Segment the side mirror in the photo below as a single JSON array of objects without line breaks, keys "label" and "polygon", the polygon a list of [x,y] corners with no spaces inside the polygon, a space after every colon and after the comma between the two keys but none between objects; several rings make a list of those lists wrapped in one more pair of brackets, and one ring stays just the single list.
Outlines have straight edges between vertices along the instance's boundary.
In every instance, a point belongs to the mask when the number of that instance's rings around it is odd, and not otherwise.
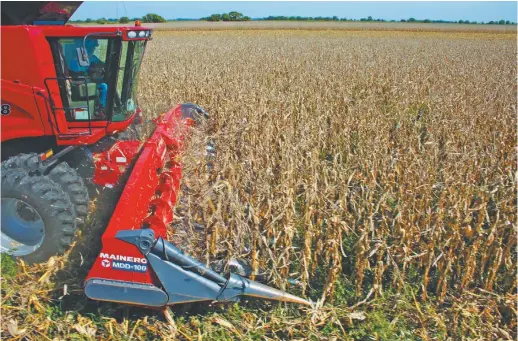
[{"label": "side mirror", "polygon": [[77,57],[79,65],[83,67],[87,67],[90,66],[90,62],[88,56],[85,49],[81,47],[77,47],[76,50]]}]

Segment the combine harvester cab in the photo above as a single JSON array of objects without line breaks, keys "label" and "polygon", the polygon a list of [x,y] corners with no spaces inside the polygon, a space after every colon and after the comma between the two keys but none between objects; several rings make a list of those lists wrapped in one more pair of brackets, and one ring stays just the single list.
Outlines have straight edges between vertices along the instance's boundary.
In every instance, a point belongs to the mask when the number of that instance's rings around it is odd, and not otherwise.
[{"label": "combine harvester cab", "polygon": [[[134,27],[93,27],[64,25],[82,2],[51,2],[8,2],[2,4],[2,213],[1,251],[31,262],[41,262],[56,254],[62,253],[70,246],[77,228],[84,224],[88,212],[89,196],[85,185],[90,182],[100,186],[111,187],[126,178],[126,172],[132,169],[112,216],[102,237],[102,249],[85,281],[85,294],[92,299],[152,307],[163,307],[177,303],[203,301],[235,301],[242,295],[309,305],[308,301],[236,275],[223,276],[190,257],[165,240],[167,227],[172,223],[182,172],[179,156],[183,141],[190,127],[207,117],[206,112],[194,104],[181,104],[155,119],[155,132],[145,141],[118,138],[119,134],[140,121],[140,110],[136,104],[136,81],[147,43],[151,38],[151,30],[136,23]],[[81,149],[87,151],[78,166],[70,156]],[[84,168],[93,169],[93,175],[83,176]],[[21,51],[13,52],[8,46],[20,46]]]}]

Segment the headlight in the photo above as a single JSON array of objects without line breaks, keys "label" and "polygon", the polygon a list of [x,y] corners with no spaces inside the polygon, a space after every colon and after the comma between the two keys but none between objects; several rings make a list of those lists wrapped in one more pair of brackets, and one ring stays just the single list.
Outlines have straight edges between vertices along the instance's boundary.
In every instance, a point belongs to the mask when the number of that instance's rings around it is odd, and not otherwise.
[{"label": "headlight", "polygon": [[139,37],[144,38],[146,35],[146,31],[140,31],[139,33]]},{"label": "headlight", "polygon": [[151,32],[150,31],[146,31],[146,37],[149,37]]},{"label": "headlight", "polygon": [[128,38],[135,38],[137,37],[137,33],[134,31],[129,31],[127,34]]}]

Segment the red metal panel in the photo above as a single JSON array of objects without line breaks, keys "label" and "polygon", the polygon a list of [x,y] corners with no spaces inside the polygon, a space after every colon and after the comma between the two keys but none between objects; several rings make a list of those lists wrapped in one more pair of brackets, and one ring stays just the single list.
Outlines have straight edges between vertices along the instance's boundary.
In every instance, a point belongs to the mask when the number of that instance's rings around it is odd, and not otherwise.
[{"label": "red metal panel", "polygon": [[156,237],[166,237],[166,229],[172,220],[172,209],[176,201],[181,175],[181,166],[177,159],[187,125],[182,119],[179,105],[155,120],[157,126],[154,133],[144,144],[110,221],[102,237],[103,248],[86,279],[97,278],[153,284],[154,273],[148,268],[144,271],[126,271],[113,268],[114,262],[131,257],[144,265],[145,259],[136,247],[114,238],[119,230],[138,229],[145,227],[153,229]]},{"label": "red metal panel", "polygon": [[[54,62],[48,41],[40,28],[36,26],[1,26],[1,34],[2,56],[1,60],[2,76],[2,100],[9,101],[13,107],[27,108],[26,115],[34,117],[39,116],[40,135],[52,135],[57,132],[53,131],[49,119],[53,125],[57,125],[52,114],[49,118],[49,111],[48,101],[49,95],[45,89],[44,78],[56,78]],[[13,125],[19,125],[20,122],[5,120],[3,126],[13,133],[2,136],[2,141],[14,138],[21,138],[31,136],[36,136],[34,129],[36,123],[26,124],[27,129],[8,129]],[[56,84],[50,86],[56,106],[62,107],[59,89]],[[5,100],[3,92],[11,89],[19,95]],[[62,131],[66,131],[66,120],[61,116],[60,125]],[[28,108],[27,104],[36,102],[37,104]],[[23,90],[31,87],[31,92]]]},{"label": "red metal panel", "polygon": [[135,140],[125,141],[119,140],[109,149],[100,153],[93,153],[93,157],[95,165],[95,172],[93,182],[98,185],[105,186],[113,186],[118,182],[121,176],[125,173],[127,168],[131,163],[142,145],[141,141]]},{"label": "red metal panel", "polygon": [[56,141],[58,145],[66,145],[64,146],[73,145],[88,145],[93,144],[97,142],[102,138],[106,136],[106,132],[105,128],[92,128],[91,130],[87,128],[77,128],[75,129],[68,129],[60,131],[63,134],[72,134],[72,136],[61,135],[57,135]]},{"label": "red metal panel", "polygon": [[9,105],[9,110],[7,114],[1,116],[1,142],[8,140],[21,137],[35,137],[45,135],[45,131],[41,117],[33,95],[33,91],[32,87],[26,85],[14,83],[6,80],[1,80],[1,105]]},{"label": "red metal panel", "polygon": [[[47,42],[47,49],[43,48],[39,45],[44,42],[37,38],[38,33],[44,39],[41,30],[36,28],[32,30],[26,27],[8,26],[3,26],[0,28],[1,36],[1,49],[2,56],[1,61],[2,79],[32,86],[37,86],[44,87],[43,80],[40,76],[38,61],[38,57],[45,58],[45,52],[50,53]],[[39,57],[35,54],[39,48]]]}]

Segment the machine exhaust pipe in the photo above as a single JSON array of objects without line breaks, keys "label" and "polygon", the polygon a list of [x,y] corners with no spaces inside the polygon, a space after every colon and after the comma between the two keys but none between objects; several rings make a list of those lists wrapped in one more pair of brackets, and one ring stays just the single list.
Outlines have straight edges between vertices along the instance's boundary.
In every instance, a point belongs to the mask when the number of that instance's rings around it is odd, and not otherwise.
[{"label": "machine exhaust pipe", "polygon": [[231,272],[227,278],[214,271],[183,252],[175,246],[161,238],[155,239],[153,230],[149,229],[141,230],[127,230],[118,232],[116,238],[137,246],[147,259],[160,281],[169,298],[168,304],[209,300],[222,302],[237,301],[242,296],[296,303],[311,306],[309,301],[240,276]]}]

